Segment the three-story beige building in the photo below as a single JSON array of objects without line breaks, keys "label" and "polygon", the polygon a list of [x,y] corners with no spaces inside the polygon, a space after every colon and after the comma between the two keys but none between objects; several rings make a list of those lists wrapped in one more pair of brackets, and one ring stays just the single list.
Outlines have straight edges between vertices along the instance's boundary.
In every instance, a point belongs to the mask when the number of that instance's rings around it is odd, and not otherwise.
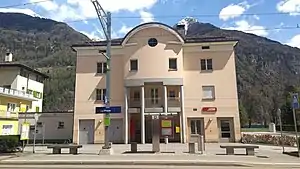
[{"label": "three-story beige building", "polygon": [[[152,136],[152,118],[160,118],[161,139],[167,135],[170,142],[187,142],[194,141],[199,134],[204,135],[206,142],[234,142],[240,140],[240,122],[239,117],[234,47],[238,41],[224,37],[196,38],[185,37],[184,27],[179,25],[177,31],[171,27],[161,23],[152,22],[139,25],[126,34],[124,38],[112,40],[111,72],[110,101],[111,106],[121,107],[121,112],[111,113],[111,123],[109,129],[109,140],[116,143],[126,143],[134,141],[141,143],[151,142]],[[74,125],[73,139],[75,143],[104,143],[104,114],[96,114],[96,107],[104,107],[105,85],[106,59],[104,55],[106,47],[106,41],[102,41],[71,46],[77,53],[76,85],[75,94]]]}]

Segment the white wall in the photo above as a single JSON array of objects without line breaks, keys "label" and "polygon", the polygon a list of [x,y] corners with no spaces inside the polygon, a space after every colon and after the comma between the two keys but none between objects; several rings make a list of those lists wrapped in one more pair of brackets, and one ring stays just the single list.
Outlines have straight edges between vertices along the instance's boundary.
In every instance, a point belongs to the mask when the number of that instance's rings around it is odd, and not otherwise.
[{"label": "white wall", "polygon": [[[44,94],[44,84],[31,79],[35,79],[32,77],[30,77],[28,83],[28,89],[36,91],[41,93]],[[24,90],[27,91],[27,78],[19,75],[17,77],[17,90],[22,90],[23,86],[24,88]],[[43,99],[38,99],[38,101],[33,101],[32,104],[32,108],[28,111],[30,112],[34,112],[37,110],[35,109],[38,105],[40,112],[42,112]]]},{"label": "white wall", "polygon": [[[44,139],[47,140],[65,140],[72,139],[73,135],[73,114],[72,112],[69,112],[65,113],[44,113],[40,114],[38,121],[38,122],[42,122],[44,126],[44,129],[41,127],[36,128],[41,132],[37,134],[36,139],[38,140],[42,140],[43,138],[43,133],[44,135]],[[34,116],[35,115],[31,114],[27,116],[27,122],[30,122],[31,126],[34,126]],[[58,130],[58,126],[59,122],[64,122],[64,128]],[[24,116],[21,116],[23,117],[19,119],[19,127],[25,121]],[[34,139],[33,138],[33,133],[31,132],[29,136],[30,140]]]}]

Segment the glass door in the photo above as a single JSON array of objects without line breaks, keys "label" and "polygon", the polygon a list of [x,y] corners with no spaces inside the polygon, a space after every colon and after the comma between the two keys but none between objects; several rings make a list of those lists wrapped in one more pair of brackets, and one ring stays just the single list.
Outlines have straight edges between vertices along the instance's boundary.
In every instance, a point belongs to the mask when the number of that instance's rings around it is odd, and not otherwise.
[{"label": "glass door", "polygon": [[151,91],[151,103],[154,105],[158,104],[158,88],[152,88]]}]

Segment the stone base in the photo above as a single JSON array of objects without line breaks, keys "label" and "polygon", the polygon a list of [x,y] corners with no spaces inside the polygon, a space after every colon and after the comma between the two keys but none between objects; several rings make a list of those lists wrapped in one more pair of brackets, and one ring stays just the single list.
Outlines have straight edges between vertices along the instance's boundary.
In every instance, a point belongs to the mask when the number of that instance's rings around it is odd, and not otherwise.
[{"label": "stone base", "polygon": [[111,148],[107,149],[102,149],[99,151],[99,155],[112,155],[113,153],[113,149]]}]

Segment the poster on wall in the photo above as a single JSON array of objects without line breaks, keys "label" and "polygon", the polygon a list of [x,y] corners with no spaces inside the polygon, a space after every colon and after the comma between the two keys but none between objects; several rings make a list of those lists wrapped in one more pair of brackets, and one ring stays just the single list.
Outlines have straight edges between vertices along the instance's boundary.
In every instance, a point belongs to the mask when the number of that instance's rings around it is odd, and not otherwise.
[{"label": "poster on wall", "polygon": [[172,128],[162,128],[161,131],[161,135],[164,136],[172,136]]}]

